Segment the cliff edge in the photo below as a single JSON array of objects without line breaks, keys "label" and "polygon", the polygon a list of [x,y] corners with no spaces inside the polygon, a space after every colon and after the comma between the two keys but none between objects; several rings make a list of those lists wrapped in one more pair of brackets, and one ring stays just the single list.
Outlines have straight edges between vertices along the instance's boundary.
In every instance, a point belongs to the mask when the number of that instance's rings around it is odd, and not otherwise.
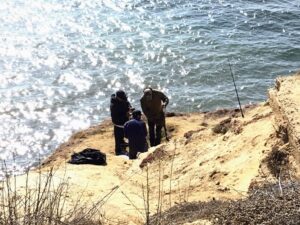
[{"label": "cliff edge", "polygon": [[[212,112],[184,114],[169,113],[166,121],[170,139],[169,143],[164,139],[161,145],[150,148],[148,152],[139,155],[137,160],[129,160],[124,157],[114,155],[113,126],[109,120],[73,135],[68,142],[60,146],[43,164],[41,170],[46,172],[50,168],[54,168],[56,178],[67,177],[71,188],[69,198],[70,202],[80,195],[92,203],[103,199],[102,211],[107,224],[143,224],[152,215],[160,213],[182,203],[199,201],[203,202],[247,199],[249,191],[266,183],[281,181],[289,179],[298,179],[300,175],[300,147],[300,116],[299,112],[300,104],[300,73],[291,76],[281,77],[276,80],[276,86],[269,91],[269,98],[267,102],[242,107],[245,115],[243,119],[238,109],[223,109]],[[85,165],[74,165],[67,163],[72,153],[81,151],[86,148],[93,148],[98,149],[107,154],[107,166]],[[193,224],[211,224],[209,220],[202,220]]]}]

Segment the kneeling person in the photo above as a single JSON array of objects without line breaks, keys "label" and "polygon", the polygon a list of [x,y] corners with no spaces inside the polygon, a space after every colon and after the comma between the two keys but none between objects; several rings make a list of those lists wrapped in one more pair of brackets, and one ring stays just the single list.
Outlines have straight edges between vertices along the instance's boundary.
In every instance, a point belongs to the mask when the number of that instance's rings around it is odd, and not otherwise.
[{"label": "kneeling person", "polygon": [[142,115],[140,110],[134,110],[132,113],[133,119],[125,123],[124,128],[124,133],[126,138],[128,138],[129,144],[129,159],[136,159],[137,157],[137,153],[140,152],[146,152],[148,149],[147,140],[146,142],[147,133],[146,124],[141,119],[141,115]]}]

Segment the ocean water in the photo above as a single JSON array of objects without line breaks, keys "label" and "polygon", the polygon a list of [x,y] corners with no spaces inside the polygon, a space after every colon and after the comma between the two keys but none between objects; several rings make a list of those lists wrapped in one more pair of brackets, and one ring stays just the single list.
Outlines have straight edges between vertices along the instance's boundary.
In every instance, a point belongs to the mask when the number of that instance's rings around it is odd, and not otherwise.
[{"label": "ocean water", "polygon": [[267,100],[267,89],[272,87],[277,76],[293,73],[299,69],[300,55],[300,0],[158,0],[1,0],[0,8],[0,159],[6,161],[7,167],[19,172],[38,163],[54,151],[57,146],[67,140],[72,133],[98,123],[109,116],[109,103],[110,95],[120,88],[126,91],[133,106],[140,109],[139,102],[144,87],[150,85],[163,91],[170,97],[169,111],[185,112],[213,110],[225,107],[238,107],[229,67],[230,62],[234,74],[240,98],[242,104],[249,104]]}]

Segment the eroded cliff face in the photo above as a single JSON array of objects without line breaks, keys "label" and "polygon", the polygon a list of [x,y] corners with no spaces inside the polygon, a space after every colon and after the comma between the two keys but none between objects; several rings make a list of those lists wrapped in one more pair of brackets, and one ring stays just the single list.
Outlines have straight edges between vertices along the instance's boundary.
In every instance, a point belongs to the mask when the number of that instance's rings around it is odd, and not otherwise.
[{"label": "eroded cliff face", "polygon": [[294,171],[293,175],[295,175],[298,179],[300,176],[300,110],[300,72],[299,72],[293,76],[277,78],[275,87],[270,90],[269,93],[270,104],[275,115],[275,119],[274,126],[276,126],[277,134],[281,137],[284,144],[288,147],[289,151],[289,160],[291,164],[291,167]]},{"label": "eroded cliff face", "polygon": [[[214,112],[185,114],[168,113],[167,126],[171,138],[169,142],[163,140],[161,145],[149,149],[147,153],[140,154],[137,160],[132,161],[120,156],[114,156],[113,126],[108,120],[99,125],[73,135],[68,142],[59,147],[44,163],[41,171],[46,171],[54,166],[56,176],[67,177],[71,187],[70,200],[78,198],[78,193],[91,202],[96,201],[110,193],[109,197],[102,206],[107,218],[113,218],[113,224],[117,221],[129,221],[133,224],[142,224],[145,219],[145,208],[149,204],[149,212],[154,213],[167,209],[175,204],[186,201],[202,201],[236,199],[245,198],[249,190],[262,183],[274,180],[278,177],[294,176],[289,172],[293,169],[295,177],[299,176],[300,115],[298,110],[300,102],[297,98],[300,93],[300,75],[278,78],[275,88],[270,90],[270,100],[264,103],[243,107],[245,118],[241,117],[239,110],[219,110]],[[107,154],[107,166],[81,165],[72,165],[67,163],[73,152],[78,152],[88,147],[98,149]]]}]

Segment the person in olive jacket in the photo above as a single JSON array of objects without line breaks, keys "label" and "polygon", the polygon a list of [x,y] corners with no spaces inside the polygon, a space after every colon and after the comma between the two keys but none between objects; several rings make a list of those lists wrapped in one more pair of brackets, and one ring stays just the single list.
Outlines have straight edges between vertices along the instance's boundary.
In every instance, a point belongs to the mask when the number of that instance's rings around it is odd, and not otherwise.
[{"label": "person in olive jacket", "polygon": [[140,100],[141,106],[143,112],[147,118],[149,131],[150,145],[153,146],[160,144],[161,140],[161,130],[162,128],[165,124],[165,120],[164,107],[168,106],[169,101],[168,97],[163,93],[161,91],[155,90],[151,88],[146,88],[142,97]]},{"label": "person in olive jacket", "polygon": [[124,124],[128,121],[130,116],[130,112],[132,108],[130,103],[128,102],[126,93],[122,90],[120,90],[113,94],[111,96],[110,105],[110,109],[112,121],[114,125],[115,150],[115,154],[118,155],[127,155],[127,153],[125,150],[127,144],[124,140]]}]

